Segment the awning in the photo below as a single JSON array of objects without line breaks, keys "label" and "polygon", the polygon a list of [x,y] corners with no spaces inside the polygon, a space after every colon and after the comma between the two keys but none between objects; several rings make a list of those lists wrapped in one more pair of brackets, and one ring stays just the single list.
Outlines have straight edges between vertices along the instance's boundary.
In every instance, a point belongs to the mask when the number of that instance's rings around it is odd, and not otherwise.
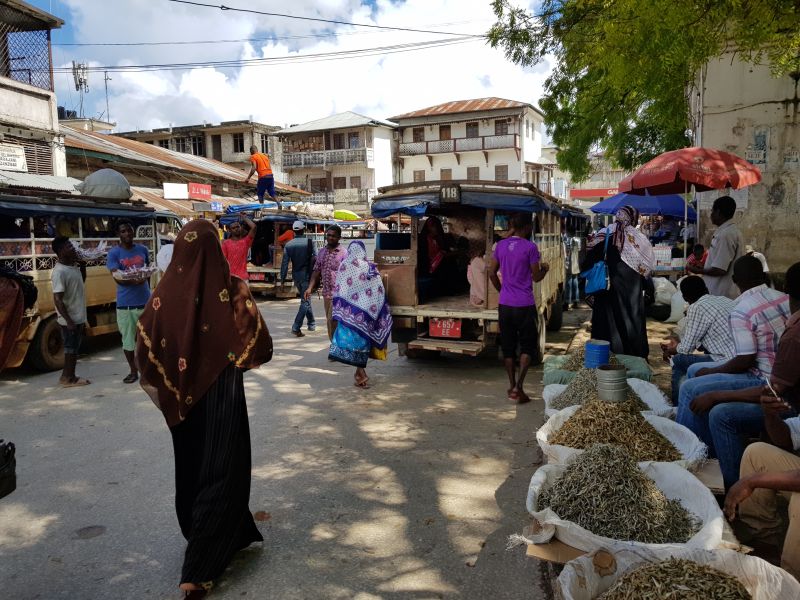
[{"label": "awning", "polygon": [[373,217],[378,218],[384,218],[398,213],[416,217],[422,216],[426,213],[428,206],[439,206],[439,195],[434,193],[428,194],[419,194],[405,195],[401,198],[395,199],[390,198],[374,200],[371,208]]},{"label": "awning", "polygon": [[42,190],[65,192],[76,194],[76,190],[75,185],[82,182],[78,179],[68,177],[48,175],[41,175],[32,173],[8,171],[0,170],[0,187],[20,188]]},{"label": "awning", "polygon": [[100,207],[88,206],[76,206],[61,204],[53,204],[18,202],[0,200],[0,214],[12,216],[46,216],[56,214],[68,216],[105,216],[114,217],[145,218],[153,216],[153,210],[142,210],[135,207],[124,209],[104,205]]},{"label": "awning", "polygon": [[514,194],[494,192],[461,190],[461,205],[474,206],[489,209],[513,211],[526,212],[535,212],[552,211],[555,205],[544,199],[531,194]]}]

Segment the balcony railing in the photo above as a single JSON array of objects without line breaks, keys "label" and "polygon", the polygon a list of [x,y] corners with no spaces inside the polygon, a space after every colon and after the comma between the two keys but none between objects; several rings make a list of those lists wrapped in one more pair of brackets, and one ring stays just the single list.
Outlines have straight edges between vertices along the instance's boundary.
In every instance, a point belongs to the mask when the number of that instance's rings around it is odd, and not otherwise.
[{"label": "balcony railing", "polygon": [[399,150],[401,156],[432,154],[503,149],[519,149],[519,134],[506,134],[504,135],[496,135],[449,139],[450,140],[436,140],[417,142],[401,143]]},{"label": "balcony railing", "polygon": [[318,151],[296,152],[285,152],[283,155],[283,164],[284,168],[300,167],[323,167],[329,165],[339,165],[367,163],[373,161],[373,148],[360,148]]},{"label": "balcony railing", "polygon": [[304,198],[305,202],[320,204],[331,204],[337,207],[360,205],[361,206],[367,207],[372,198],[378,191],[374,189],[343,189],[324,192],[315,192],[310,197]]}]

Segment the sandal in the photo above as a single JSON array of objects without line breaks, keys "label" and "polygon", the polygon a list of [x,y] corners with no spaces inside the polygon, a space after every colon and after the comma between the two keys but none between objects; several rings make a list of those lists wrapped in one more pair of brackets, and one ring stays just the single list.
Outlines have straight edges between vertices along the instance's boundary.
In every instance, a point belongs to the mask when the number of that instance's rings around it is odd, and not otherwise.
[{"label": "sandal", "polygon": [[77,377],[73,381],[65,382],[61,383],[61,387],[68,388],[73,387],[77,387],[89,385],[91,383],[89,380]]},{"label": "sandal", "polygon": [[138,374],[136,373],[130,373],[121,381],[126,384],[131,384],[137,381],[138,379]]}]

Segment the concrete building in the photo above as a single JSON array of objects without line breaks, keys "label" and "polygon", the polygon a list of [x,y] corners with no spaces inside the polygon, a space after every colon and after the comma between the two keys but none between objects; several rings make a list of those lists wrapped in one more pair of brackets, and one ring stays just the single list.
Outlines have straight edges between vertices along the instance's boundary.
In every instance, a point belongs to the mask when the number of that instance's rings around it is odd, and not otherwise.
[{"label": "concrete building", "polygon": [[23,184],[26,180],[44,182],[43,177],[66,177],[66,163],[64,151],[64,140],[59,130],[51,57],[50,31],[63,26],[63,21],[20,0],[4,0],[0,5],[0,180]]},{"label": "concrete building", "polygon": [[542,147],[542,151],[543,163],[552,169],[551,186],[550,194],[564,201],[570,200],[571,182],[571,177],[569,173],[560,169],[557,163],[558,147],[553,145],[547,145]]},{"label": "concrete building", "polygon": [[282,168],[281,145],[275,133],[281,128],[247,120],[222,122],[218,125],[206,124],[159,128],[147,131],[134,131],[118,133],[117,135],[179,152],[213,159],[241,169],[249,170],[250,145],[254,145],[262,152],[267,153],[270,157],[276,181],[285,181],[285,176]]},{"label": "concrete building", "polygon": [[[798,83],[800,75],[773,77],[768,64],[755,64],[744,62],[731,52],[709,62],[699,73],[691,96],[695,135],[694,145],[729,151],[750,161],[761,169],[763,182],[734,193],[739,209],[735,220],[742,231],[745,242],[766,255],[771,273],[782,272],[800,259],[800,143]],[[707,244],[713,232],[709,210],[716,193],[704,193],[700,203],[700,236]]]},{"label": "concrete building", "polygon": [[619,191],[618,187],[621,180],[630,173],[611,164],[601,152],[590,155],[591,173],[587,180],[577,183],[573,183],[570,192],[569,197],[573,204],[582,208],[589,208],[603,199],[616,195]]},{"label": "concrete building", "polygon": [[431,180],[476,180],[513,181],[534,184],[549,193],[551,186],[552,167],[542,158],[542,133],[543,115],[539,109],[528,103],[498,98],[477,99],[453,101],[391,117],[398,125],[399,151],[398,183]]},{"label": "concrete building", "polygon": [[395,123],[371,118],[351,112],[344,112],[332,116],[289,127],[278,132],[284,147],[283,164],[289,184],[311,192],[313,202],[332,204],[337,208],[346,208],[362,213],[368,209],[370,200],[377,192],[377,188],[393,184],[393,143]]}]

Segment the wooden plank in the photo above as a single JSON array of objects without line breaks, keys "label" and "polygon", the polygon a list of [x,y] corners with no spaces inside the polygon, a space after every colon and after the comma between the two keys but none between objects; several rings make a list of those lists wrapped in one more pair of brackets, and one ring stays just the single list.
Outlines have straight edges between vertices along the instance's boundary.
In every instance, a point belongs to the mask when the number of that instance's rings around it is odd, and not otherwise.
[{"label": "wooden plank", "polygon": [[414,349],[440,351],[463,354],[471,356],[476,356],[483,350],[484,346],[482,342],[464,341],[429,338],[419,338],[408,343],[408,349]]}]

